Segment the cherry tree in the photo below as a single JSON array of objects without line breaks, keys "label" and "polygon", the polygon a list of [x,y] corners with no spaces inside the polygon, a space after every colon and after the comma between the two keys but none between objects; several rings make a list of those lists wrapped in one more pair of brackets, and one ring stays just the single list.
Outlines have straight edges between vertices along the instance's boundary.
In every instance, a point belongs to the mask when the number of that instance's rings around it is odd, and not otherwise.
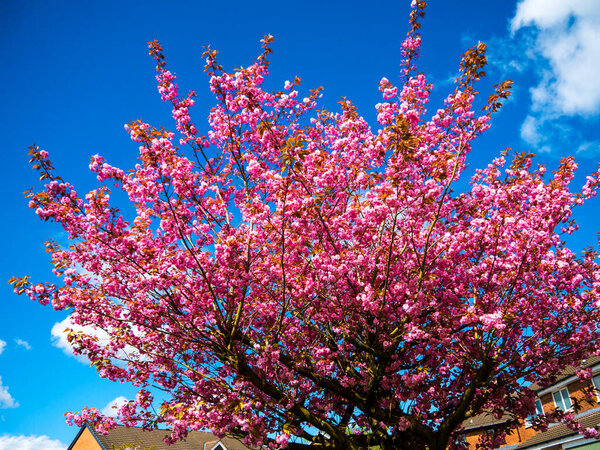
[{"label": "cherry tree", "polygon": [[[74,328],[68,338],[76,353],[87,356],[102,377],[138,386],[138,396],[118,408],[118,421],[126,425],[169,426],[172,442],[199,428],[243,439],[249,445],[300,449],[315,446],[343,449],[462,448],[462,423],[485,410],[515,418],[480,445],[494,448],[515,423],[535,410],[531,383],[548,384],[561,369],[599,351],[600,269],[594,250],[579,255],[565,246],[565,237],[577,229],[571,210],[597,193],[599,173],[594,173],[578,191],[569,189],[577,164],[567,157],[551,175],[529,155],[502,153],[458,188],[474,138],[489,129],[491,117],[510,93],[510,80],[497,85],[482,110],[477,109],[475,83],[484,75],[485,45],[481,43],[464,53],[455,89],[432,115],[425,111],[432,86],[416,66],[425,1],[414,0],[398,84],[381,79],[382,102],[376,105],[378,127],[374,131],[346,98],[337,113],[317,108],[320,88],[301,95],[300,78],[286,84],[280,92],[269,92],[262,87],[268,73],[271,36],[264,37],[261,55],[248,67],[229,73],[218,63],[216,50],[207,49],[204,55],[216,106],[210,111],[208,133],[202,134],[190,117],[195,93],[180,94],[157,41],[148,44],[157,66],[158,89],[163,100],[171,105],[176,133],[135,120],[124,128],[139,147],[139,163],[129,172],[112,166],[99,154],[89,164],[102,186],[82,196],[55,173],[45,150],[30,148],[31,162],[47,183],[42,191],[29,193],[30,205],[41,219],[59,222],[71,238],[68,248],[48,241],[57,282],[33,283],[27,276],[11,279],[16,291],[58,310],[69,310]],[[115,419],[90,408],[67,416],[69,423],[93,422],[100,431],[115,426]],[[112,189],[122,190],[129,200],[122,213],[109,196]],[[557,413],[553,420],[570,420],[570,415]],[[589,437],[598,437],[594,430],[583,430]],[[153,397],[162,390],[160,405]]]}]

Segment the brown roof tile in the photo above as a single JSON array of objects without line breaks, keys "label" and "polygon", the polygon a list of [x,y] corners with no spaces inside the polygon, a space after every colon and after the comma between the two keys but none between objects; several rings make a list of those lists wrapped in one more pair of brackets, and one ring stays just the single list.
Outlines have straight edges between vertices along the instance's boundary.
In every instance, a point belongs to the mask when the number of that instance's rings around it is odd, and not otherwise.
[{"label": "brown roof tile", "polygon": [[127,444],[134,444],[140,445],[140,449],[153,448],[153,450],[204,450],[207,443],[206,450],[210,449],[220,441],[228,450],[248,450],[249,448],[233,438],[224,438],[220,439],[212,433],[205,432],[191,431],[185,440],[177,442],[171,445],[164,442],[164,438],[169,434],[169,430],[144,430],[139,427],[132,427],[119,426],[111,430],[105,435],[100,434],[93,431],[92,427],[89,427],[99,442],[103,445],[106,450],[111,450]]},{"label": "brown roof tile", "polygon": [[[463,426],[466,431],[479,428],[486,428],[501,424],[511,420],[511,416],[507,414],[503,415],[500,419],[496,419],[490,412],[484,412],[464,422]],[[576,375],[576,371],[580,368],[587,368],[596,365],[600,362],[600,356],[592,356],[588,358],[578,367],[569,366],[564,369],[553,384],[556,384],[572,376]],[[548,386],[542,386],[537,383],[535,383],[529,386],[529,388],[535,391],[541,390]]]},{"label": "brown roof tile", "polygon": [[475,416],[463,422],[463,427],[466,431],[474,429],[493,427],[493,426],[505,423],[511,420],[512,416],[505,414],[500,418],[497,418],[492,414],[488,412],[483,413]]},{"label": "brown roof tile", "polygon": [[[538,433],[526,441],[520,444],[517,448],[525,448],[573,435],[577,435],[578,433],[570,429],[565,424],[561,423],[559,424],[551,425],[546,431]],[[596,427],[600,422],[600,411],[596,411],[575,419],[586,428],[591,427]]]},{"label": "brown roof tile", "polygon": [[[579,367],[569,366],[565,367],[561,373],[553,384],[557,384],[565,379],[570,377],[576,375],[576,371],[582,368],[587,368],[596,365],[600,362],[600,356],[592,356],[582,361],[582,363]],[[542,386],[537,383],[534,383],[528,387],[535,391],[543,389],[548,386]]]},{"label": "brown roof tile", "polygon": [[[210,433],[191,432],[185,440],[194,448],[200,448],[206,443],[211,443],[215,446],[217,442],[222,442],[227,449],[228,450],[246,450],[250,448],[246,446],[241,442],[235,439],[227,437],[220,439]],[[207,445],[207,450],[213,447]],[[212,439],[207,440],[207,435]]]}]

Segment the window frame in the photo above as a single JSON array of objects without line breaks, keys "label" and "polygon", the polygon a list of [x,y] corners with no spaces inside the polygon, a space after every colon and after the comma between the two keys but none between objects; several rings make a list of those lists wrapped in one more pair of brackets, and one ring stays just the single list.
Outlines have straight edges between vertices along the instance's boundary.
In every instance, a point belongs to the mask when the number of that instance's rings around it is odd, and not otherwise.
[{"label": "window frame", "polygon": [[220,442],[219,442],[213,446],[211,450],[227,450],[225,446]]},{"label": "window frame", "polygon": [[[570,397],[570,393],[567,386],[566,386],[558,390],[552,392],[552,396],[556,409],[564,412],[573,411],[573,403]],[[560,400],[564,404],[560,405],[557,402],[556,395],[560,396]],[[566,401],[568,401],[568,407],[567,407]]]},{"label": "window frame", "polygon": [[600,402],[600,372],[596,372],[598,373],[593,374],[591,381],[592,381],[592,386],[593,386],[597,401]]},{"label": "window frame", "polygon": [[532,421],[534,417],[543,416],[544,412],[543,405],[540,398],[536,398],[534,403],[535,405],[535,413],[530,414],[525,420],[525,426],[527,427],[531,427],[532,425]]}]

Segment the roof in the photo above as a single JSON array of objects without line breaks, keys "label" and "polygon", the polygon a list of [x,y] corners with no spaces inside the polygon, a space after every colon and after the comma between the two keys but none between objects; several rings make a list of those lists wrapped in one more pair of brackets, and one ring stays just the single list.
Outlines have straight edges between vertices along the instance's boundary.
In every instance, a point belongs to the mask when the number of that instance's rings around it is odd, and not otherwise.
[{"label": "roof", "polygon": [[126,427],[120,425],[110,431],[105,435],[96,432],[92,426],[86,424],[80,431],[69,448],[73,446],[81,434],[82,430],[86,428],[91,432],[101,446],[106,450],[111,450],[127,444],[139,444],[143,449],[150,448],[154,450],[210,450],[220,442],[225,446],[227,450],[247,450],[250,448],[235,439],[226,437],[220,438],[213,434],[206,432],[190,431],[186,439],[170,445],[164,442],[165,437],[169,435],[169,430],[145,430],[139,427]]},{"label": "roof", "polygon": [[[484,412],[465,421],[463,424],[464,429],[468,431],[469,430],[491,427],[505,423],[512,419],[512,416],[508,414],[504,414],[501,418],[496,418],[489,412]],[[557,384],[571,377],[576,375],[576,371],[582,368],[588,368],[597,365],[600,361],[600,356],[591,356],[583,361],[579,367],[569,366],[565,367],[554,383],[553,382],[550,386]],[[537,383],[533,383],[528,387],[535,391],[539,391],[549,386],[542,386]]]},{"label": "roof", "polygon": [[487,428],[497,425],[505,423],[513,419],[513,417],[505,413],[501,418],[497,418],[492,414],[488,412],[484,412],[473,417],[463,422],[463,427],[465,431],[476,429]]},{"label": "roof", "polygon": [[[534,446],[542,443],[551,441],[573,435],[573,436],[578,435],[578,433],[570,429],[563,423],[550,425],[546,431],[538,433],[524,442],[518,445],[518,448],[525,448]],[[581,423],[584,428],[595,427],[600,423],[600,410],[598,410],[581,417],[576,418],[577,422]]]},{"label": "roof", "polygon": [[[591,367],[600,363],[600,356],[591,356],[586,359],[582,361],[581,365],[579,367],[569,366],[565,367],[558,377],[557,377],[556,381],[551,384],[550,385],[559,383],[564,380],[568,378],[576,375],[576,371],[583,368],[587,368]],[[537,383],[534,383],[528,387],[535,391],[541,390],[548,386],[545,385],[543,386]]]}]

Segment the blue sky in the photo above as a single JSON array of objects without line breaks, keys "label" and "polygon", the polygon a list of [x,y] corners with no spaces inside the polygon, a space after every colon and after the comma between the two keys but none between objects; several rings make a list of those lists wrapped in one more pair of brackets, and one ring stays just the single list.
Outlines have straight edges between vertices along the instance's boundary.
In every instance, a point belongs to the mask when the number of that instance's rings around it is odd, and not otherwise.
[{"label": "blue sky", "polygon": [[[147,54],[146,42],[155,37],[162,42],[170,69],[176,73],[182,90],[195,89],[198,95],[194,116],[200,129],[206,129],[205,118],[212,104],[203,70],[202,45],[220,50],[220,62],[229,69],[250,64],[259,51],[259,41],[267,32],[275,36],[269,87],[279,90],[286,80],[300,75],[305,89],[324,85],[323,106],[334,111],[341,96],[352,99],[362,114],[375,126],[374,104],[380,101],[377,83],[384,76],[394,81],[398,75],[401,42],[406,33],[409,0],[361,2],[352,0],[229,2],[179,1],[169,5],[159,1],[104,2],[0,1],[0,44],[3,67],[0,78],[3,106],[0,121],[5,178],[1,195],[7,202],[0,223],[2,237],[1,279],[28,274],[41,282],[52,278],[43,243],[49,237],[65,243],[65,237],[57,226],[40,222],[28,208],[22,192],[37,185],[36,176],[27,164],[26,147],[35,142],[50,153],[58,172],[81,192],[97,186],[88,169],[90,155],[100,153],[112,164],[127,170],[135,164],[137,145],[130,142],[122,125],[137,118],[173,129],[169,107],[161,102],[155,86],[153,62]],[[423,23],[423,46],[420,68],[436,86],[429,109],[435,110],[451,89],[461,53],[480,39],[489,45],[489,81],[480,85],[485,98],[488,86],[508,77],[516,81],[514,96],[495,119],[491,130],[476,142],[470,159],[472,168],[484,166],[505,147],[538,153],[538,160],[553,169],[561,156],[574,154],[582,167],[578,182],[600,161],[600,5],[597,0],[432,0]],[[0,290],[0,449],[65,449],[78,430],[64,424],[63,413],[87,406],[102,409],[116,399],[133,394],[132,388],[101,380],[87,364],[73,357],[60,334],[68,315],[15,296],[5,281]],[[582,228],[570,244],[577,248],[593,242],[598,225],[596,200],[576,214]]]}]

